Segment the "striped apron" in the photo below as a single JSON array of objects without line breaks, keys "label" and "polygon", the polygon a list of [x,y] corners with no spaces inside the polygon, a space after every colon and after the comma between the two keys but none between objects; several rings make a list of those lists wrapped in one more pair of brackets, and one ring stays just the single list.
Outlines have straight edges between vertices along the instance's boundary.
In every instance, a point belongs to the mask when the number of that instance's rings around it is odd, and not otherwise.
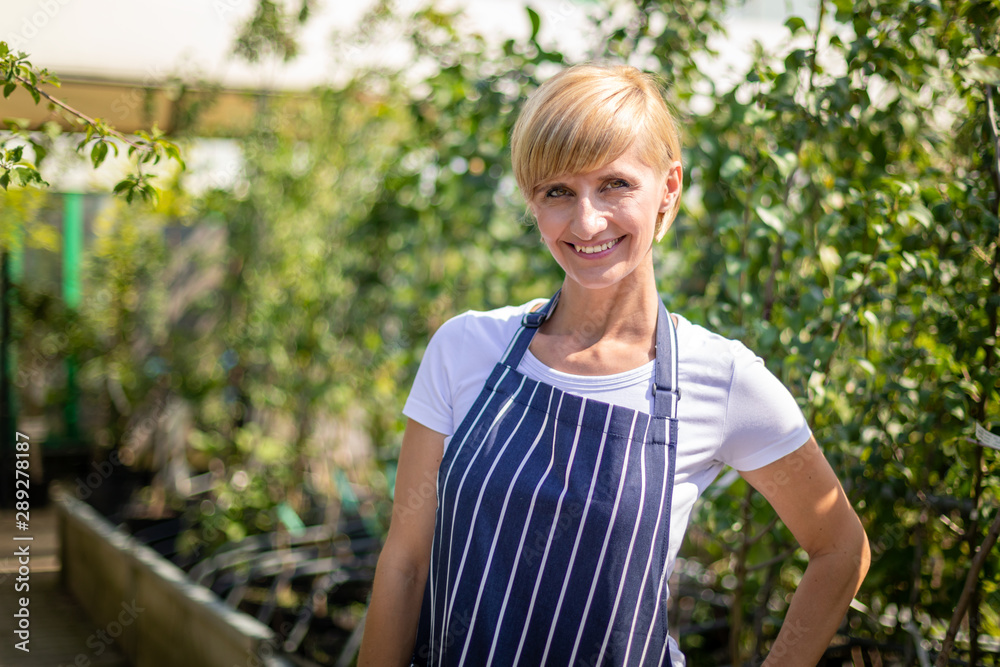
[{"label": "striped apron", "polygon": [[667,625],[668,547],[677,435],[677,348],[675,327],[661,301],[657,327],[653,415],[580,397],[531,379],[516,370],[534,334],[555,307],[559,292],[540,311],[528,314],[451,441],[439,467],[437,486],[438,503],[430,566],[412,664],[441,666],[586,665],[670,665]]}]

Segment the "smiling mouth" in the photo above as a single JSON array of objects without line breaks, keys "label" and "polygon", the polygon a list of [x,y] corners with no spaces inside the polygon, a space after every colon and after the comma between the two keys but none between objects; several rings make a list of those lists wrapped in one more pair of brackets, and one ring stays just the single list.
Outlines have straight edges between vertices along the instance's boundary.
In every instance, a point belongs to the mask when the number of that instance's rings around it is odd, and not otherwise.
[{"label": "smiling mouth", "polygon": [[587,246],[572,244],[577,253],[582,254],[593,254],[608,250],[618,244],[625,237],[624,236],[608,241],[602,244]]}]

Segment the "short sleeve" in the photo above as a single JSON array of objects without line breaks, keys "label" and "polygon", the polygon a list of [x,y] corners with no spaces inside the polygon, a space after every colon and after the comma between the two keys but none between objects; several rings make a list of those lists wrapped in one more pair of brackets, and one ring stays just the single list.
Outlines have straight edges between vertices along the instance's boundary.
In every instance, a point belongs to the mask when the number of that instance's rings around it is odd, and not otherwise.
[{"label": "short sleeve", "polygon": [[464,335],[465,318],[457,317],[447,321],[435,332],[428,345],[419,367],[412,387],[403,409],[403,414],[423,425],[447,436],[453,434],[454,424],[453,388],[449,370],[449,354],[453,354],[461,343]]},{"label": "short sleeve", "polygon": [[762,360],[740,343],[734,343],[733,371],[727,401],[722,443],[719,452],[722,461],[740,472],[754,470],[769,464],[794,451],[807,442],[811,435],[811,431],[801,410],[788,390],[765,366]]}]

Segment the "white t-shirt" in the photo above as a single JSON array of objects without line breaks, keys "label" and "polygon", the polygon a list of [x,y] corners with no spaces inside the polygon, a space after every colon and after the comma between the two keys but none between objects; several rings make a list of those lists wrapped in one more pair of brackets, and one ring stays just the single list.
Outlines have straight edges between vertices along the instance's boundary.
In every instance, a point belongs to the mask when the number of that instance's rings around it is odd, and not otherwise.
[{"label": "white t-shirt", "polygon": [[[678,353],[678,442],[670,526],[668,565],[671,572],[695,502],[726,464],[741,472],[760,468],[798,449],[812,434],[792,395],[764,365],[763,361],[741,343],[718,336],[678,315],[677,337]],[[480,393],[495,364],[501,360],[525,313],[546,300],[541,298],[520,306],[511,306],[485,312],[469,311],[449,320],[432,336],[402,413],[445,436],[445,448]],[[605,376],[580,376],[556,371],[543,364],[527,350],[517,370],[530,378],[582,396],[652,414],[652,379],[654,361],[626,372]]]}]

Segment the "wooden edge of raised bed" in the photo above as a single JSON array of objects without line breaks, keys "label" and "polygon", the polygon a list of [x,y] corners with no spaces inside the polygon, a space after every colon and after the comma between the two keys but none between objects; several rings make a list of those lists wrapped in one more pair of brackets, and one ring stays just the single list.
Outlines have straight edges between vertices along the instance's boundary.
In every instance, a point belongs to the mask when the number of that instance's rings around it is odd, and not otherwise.
[{"label": "wooden edge of raised bed", "polygon": [[58,515],[63,584],[84,608],[94,623],[116,642],[134,667],[288,667],[291,663],[280,655],[279,641],[271,629],[256,619],[228,607],[209,590],[190,581],[182,570],[145,545],[113,525],[90,506],[61,489],[53,493]]}]

